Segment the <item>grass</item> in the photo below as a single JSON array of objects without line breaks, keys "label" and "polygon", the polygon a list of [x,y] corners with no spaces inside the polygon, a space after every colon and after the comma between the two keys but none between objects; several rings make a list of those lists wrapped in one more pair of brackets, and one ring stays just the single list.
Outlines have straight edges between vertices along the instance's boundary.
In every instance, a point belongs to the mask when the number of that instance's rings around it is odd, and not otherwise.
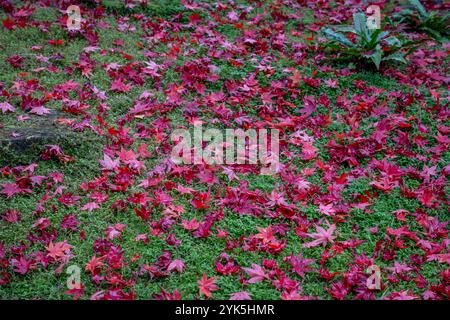
[{"label": "grass", "polygon": [[[110,193],[108,200],[93,212],[78,211],[77,207],[64,207],[54,198],[46,203],[47,215],[54,226],[58,226],[66,214],[75,214],[87,237],[81,240],[78,233],[58,230],[57,240],[66,239],[73,247],[74,258],[69,263],[83,268],[94,254],[92,245],[96,239],[102,238],[107,227],[121,222],[127,225],[120,239],[113,240],[123,251],[126,262],[138,253],[140,257],[134,262],[130,262],[118,272],[135,283],[134,288],[136,297],[146,299],[163,288],[171,292],[178,287],[184,298],[198,297],[197,281],[205,271],[212,277],[215,261],[223,251],[225,240],[212,237],[199,240],[178,225],[171,231],[182,242],[178,248],[170,247],[173,258],[182,259],[187,267],[185,272],[160,279],[152,279],[147,276],[138,277],[133,274],[142,263],[152,264],[168,247],[164,238],[149,235],[149,244],[133,241],[137,234],[148,233],[148,225],[144,223],[129,209],[114,214],[110,207],[118,200],[128,201],[129,193]],[[143,32],[139,23],[130,21],[137,28],[136,32],[120,33],[115,30],[116,18],[112,15],[104,20],[113,26],[99,31],[99,45],[106,53],[98,51],[90,54],[97,62],[91,78],[83,77],[78,70],[68,74],[63,68],[72,66],[88,43],[82,38],[68,39],[66,31],[51,25],[48,34],[32,27],[0,33],[0,81],[9,86],[20,77],[19,72],[29,72],[25,79],[36,78],[46,90],[72,79],[81,84],[90,83],[102,90],[109,90],[111,79],[101,66],[112,62],[123,64],[131,62],[119,54],[107,51],[117,38],[125,41],[120,50],[133,57],[130,61],[144,61],[146,51],[164,52],[170,50],[165,43],[141,48],[135,43],[142,40]],[[345,218],[346,223],[338,224],[338,240],[357,238],[365,242],[355,249],[359,254],[371,254],[376,242],[384,238],[386,228],[397,228],[403,225],[393,217],[392,211],[402,208],[412,212],[422,206],[417,200],[404,198],[397,187],[390,195],[381,193],[370,207],[371,214],[352,208]],[[95,180],[99,175],[98,159],[102,158],[103,143],[98,140],[87,143],[62,146],[65,153],[77,157],[75,162],[62,165],[53,161],[40,161],[36,174],[43,175],[58,171],[64,173],[64,192],[87,196],[79,187],[82,182]],[[67,277],[64,272],[56,276],[51,268],[39,268],[23,276],[13,273],[10,283],[0,286],[0,299],[71,299],[64,293]],[[0,243],[11,245],[25,241],[37,218],[33,211],[45,192],[42,188],[30,194],[9,199],[0,198],[0,213],[11,208],[23,213],[21,223],[11,224],[0,220]],[[348,96],[363,93],[353,85],[356,80],[364,80],[368,86],[384,90],[379,99],[385,98],[387,93],[394,90],[410,91],[410,88],[380,74],[366,71],[359,72],[340,78],[330,73],[319,73],[321,78],[339,79],[339,89],[301,87],[304,93],[319,96],[323,93],[334,105],[345,87]],[[305,258],[316,258],[315,268],[321,258],[322,248],[303,250],[302,241],[292,229],[287,235],[288,245],[283,255],[275,256],[262,252],[252,252],[235,249],[228,253],[240,266],[249,267],[251,263],[261,264],[263,259],[274,259],[287,269],[287,264],[282,261],[285,254],[302,252]],[[240,284],[238,275],[218,276],[217,284],[222,289],[213,296],[218,299],[228,299],[231,293],[247,290],[254,299],[278,299],[280,294],[268,281],[244,287]],[[160,94],[151,80],[135,88],[126,93],[108,93],[106,104],[111,108],[105,120],[112,124],[124,118],[136,98],[145,90]],[[217,223],[218,227],[227,229],[232,239],[257,233],[257,227],[264,227],[274,223],[271,219],[236,214],[225,209],[225,218]],[[230,79],[240,80],[248,77],[255,69],[255,64],[245,57],[242,66],[237,68],[219,58],[212,61],[219,69],[220,81],[207,87],[209,92],[217,91]],[[301,281],[303,294],[328,299],[323,280],[318,274],[307,274],[304,280],[294,273],[287,272],[292,279]],[[198,52],[193,56],[179,56],[165,72],[159,84],[166,88],[180,80],[176,68],[192,58],[206,55],[207,48],[191,44]],[[255,175],[240,175],[241,179],[248,181],[250,190],[258,190],[268,194],[283,182],[280,178]],[[167,19],[183,10],[178,1],[159,1],[142,12],[146,15]],[[44,46],[38,53],[48,57],[57,53],[63,58],[51,61],[60,72],[32,72],[33,69],[43,65],[35,59],[31,48],[34,44]],[[343,193],[346,200],[370,190],[370,178],[360,177],[349,184]],[[290,59],[282,58],[276,61],[276,72],[272,78],[258,77],[262,86],[270,86],[271,81],[283,78],[283,69],[299,67]],[[185,210],[182,217],[187,220],[196,217],[201,220],[205,213],[191,208],[189,196],[181,197],[173,192],[175,205],[182,205]],[[328,261],[330,270],[342,273],[352,264],[350,252],[345,252]],[[242,36],[242,32],[231,24],[219,26],[215,31],[231,42]],[[423,265],[424,273],[429,281],[437,281],[444,266],[432,261]],[[337,119],[344,110],[333,110],[333,122],[327,132],[348,132],[351,126]],[[105,1],[106,11],[117,16],[139,11],[125,9],[115,1]],[[51,22],[57,14],[56,9],[36,9],[32,19]],[[414,105],[407,113],[418,117],[435,132],[435,126],[420,106]],[[326,153],[325,144],[335,138],[321,136],[318,140],[319,158],[325,162],[333,156]],[[384,293],[407,288],[417,294],[424,292],[412,282],[387,287]],[[14,69],[5,59],[14,54],[27,57],[22,69]],[[409,246],[397,251],[396,261],[403,261],[421,250]],[[309,219],[316,220],[320,218],[316,205],[298,206]],[[82,281],[88,294],[105,288],[93,284],[87,273],[82,273]],[[0,115],[0,123],[14,126],[17,115],[25,113],[19,110],[13,114]],[[245,112],[257,118],[257,112],[251,108],[260,102],[258,96],[246,100]],[[374,120],[361,118],[360,126],[367,137]],[[180,125],[187,125],[178,109],[167,114]],[[238,186],[237,182],[229,182],[222,174],[220,186],[212,186],[213,193],[227,185]],[[403,167],[412,166],[420,169],[420,163],[397,157]],[[139,119],[123,124],[134,135]],[[65,39],[64,45],[55,47],[46,43],[51,39]],[[145,162],[149,170],[159,160],[156,154]],[[300,170],[310,165],[297,159],[293,163]],[[35,243],[28,250],[45,250],[43,244]],[[143,122],[150,126],[159,115],[154,114]],[[383,267],[391,266],[391,262],[377,259],[376,263]],[[302,74],[311,75],[314,65],[303,68]],[[152,220],[162,218],[160,207],[152,215]],[[321,177],[311,176],[310,182],[321,185]],[[416,221],[411,220],[408,225],[414,230],[420,231]],[[312,21],[311,12],[306,11],[303,23]],[[377,225],[380,231],[375,235],[366,230]],[[184,31],[180,34],[189,44],[190,32]],[[446,220],[446,212],[433,212],[442,220]],[[60,103],[51,103],[51,110],[60,110]],[[438,166],[443,168],[445,159],[449,160],[448,151]],[[85,142],[86,133],[76,133],[80,140]],[[142,142],[154,142],[146,139],[136,139],[134,146]],[[287,30],[296,29],[295,23],[286,25]],[[318,113],[327,114],[329,109],[318,108]],[[298,107],[301,103],[301,99],[290,99]],[[348,173],[351,169],[343,164],[341,170]],[[417,186],[418,181],[410,180],[408,184]],[[141,188],[133,187],[134,192],[143,192]],[[285,222],[294,227],[293,221],[280,220]],[[94,105],[89,112],[96,116]],[[0,177],[0,184],[9,181]],[[0,20],[7,16],[0,12]],[[11,164],[3,161],[0,166]],[[208,190],[204,185],[197,188]],[[368,156],[363,165],[370,161]],[[425,88],[418,88],[425,93]]]}]

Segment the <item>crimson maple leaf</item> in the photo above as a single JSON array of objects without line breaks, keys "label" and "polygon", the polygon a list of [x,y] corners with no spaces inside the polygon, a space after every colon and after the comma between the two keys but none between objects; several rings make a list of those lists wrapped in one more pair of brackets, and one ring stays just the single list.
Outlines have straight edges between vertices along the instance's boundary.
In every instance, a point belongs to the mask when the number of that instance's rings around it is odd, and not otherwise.
[{"label": "crimson maple leaf", "polygon": [[209,209],[210,194],[209,190],[206,194],[206,192],[200,192],[194,196],[195,197],[191,200],[191,204],[197,209]]},{"label": "crimson maple leaf", "polygon": [[57,46],[60,45],[64,44],[64,40],[60,39],[50,39],[52,40],[48,40],[48,42],[49,44]]},{"label": "crimson maple leaf", "polygon": [[425,189],[418,197],[418,199],[421,203],[427,207],[432,207],[433,202],[435,199],[435,197],[430,189]]},{"label": "crimson maple leaf", "polygon": [[214,277],[208,279],[205,273],[202,277],[201,279],[197,281],[199,289],[199,294],[209,298],[212,297],[212,291],[216,291],[220,288],[215,284],[216,278]]},{"label": "crimson maple leaf", "polygon": [[144,220],[148,220],[150,218],[151,214],[151,210],[146,209],[145,206],[141,206],[141,208],[134,208],[134,210],[137,216],[138,216]]},{"label": "crimson maple leaf", "polygon": [[14,28],[15,24],[13,20],[8,16],[5,20],[2,20],[2,24],[4,28],[10,30]]}]

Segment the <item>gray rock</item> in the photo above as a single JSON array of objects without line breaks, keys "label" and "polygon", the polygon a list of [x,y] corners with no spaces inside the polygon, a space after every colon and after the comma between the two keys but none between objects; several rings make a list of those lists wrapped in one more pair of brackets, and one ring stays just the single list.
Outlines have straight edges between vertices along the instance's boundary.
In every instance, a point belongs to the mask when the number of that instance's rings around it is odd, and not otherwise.
[{"label": "gray rock", "polygon": [[58,117],[67,118],[67,114],[60,114],[53,112],[50,115],[40,116],[29,115],[32,119],[21,122],[19,121],[0,127],[0,167],[7,166],[13,166],[27,164],[39,160],[40,154],[45,149],[45,145],[58,145],[62,148],[64,152],[70,154],[70,150],[76,150],[81,143],[86,143],[86,133],[75,132],[64,125],[58,125],[55,121]]}]

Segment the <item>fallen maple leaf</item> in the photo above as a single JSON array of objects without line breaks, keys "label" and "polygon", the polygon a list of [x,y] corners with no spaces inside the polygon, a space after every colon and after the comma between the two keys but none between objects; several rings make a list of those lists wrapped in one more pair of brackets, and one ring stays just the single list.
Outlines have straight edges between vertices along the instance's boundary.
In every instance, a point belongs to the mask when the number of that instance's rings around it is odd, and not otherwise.
[{"label": "fallen maple leaf", "polygon": [[332,224],[331,223],[328,230],[326,230],[320,226],[316,226],[316,233],[311,233],[306,235],[310,237],[311,238],[316,239],[316,240],[303,244],[303,247],[315,247],[321,245],[325,247],[328,242],[334,243],[335,236],[332,235],[336,229],[336,225]]},{"label": "fallen maple leaf", "polygon": [[229,300],[252,300],[251,297],[252,296],[248,293],[249,292],[244,291],[240,292],[232,293]]},{"label": "fallen maple leaf", "polygon": [[214,277],[208,279],[205,273],[202,277],[201,279],[197,281],[199,289],[199,294],[209,298],[212,297],[212,292],[215,291],[219,290],[219,287],[215,284],[216,278]]},{"label": "fallen maple leaf", "polygon": [[97,203],[93,202],[90,202],[86,204],[80,209],[83,211],[88,211],[92,212],[92,211],[100,208],[100,207]]},{"label": "fallen maple leaf", "polygon": [[24,275],[25,274],[29,271],[31,263],[31,261],[27,261],[25,257],[23,256],[22,256],[18,259],[11,259],[10,263],[13,268],[13,271],[20,274]]},{"label": "fallen maple leaf", "polygon": [[91,272],[91,274],[95,274],[96,270],[102,266],[104,265],[102,261],[103,260],[100,256],[100,258],[93,256],[90,261],[86,264],[85,270]]},{"label": "fallen maple leaf", "polygon": [[30,114],[31,113],[39,115],[43,115],[52,113],[51,112],[50,109],[46,108],[42,106],[38,107],[35,107],[30,110]]},{"label": "fallen maple leaf", "polygon": [[252,263],[252,268],[242,268],[251,278],[247,281],[250,283],[255,283],[263,281],[265,278],[266,277],[264,269],[260,266],[258,264]]},{"label": "fallen maple leaf", "polygon": [[5,183],[1,185],[3,188],[0,192],[0,194],[4,194],[8,197],[6,198],[11,198],[13,195],[18,194],[22,192],[22,188],[21,190],[16,183]]},{"label": "fallen maple leaf", "polygon": [[2,102],[4,103],[0,103],[0,110],[1,110],[3,114],[9,111],[12,112],[16,111],[15,110],[13,106],[10,103],[6,102]]},{"label": "fallen maple leaf", "polygon": [[331,203],[327,205],[321,204],[319,206],[319,212],[323,213],[324,215],[331,216],[336,212],[333,207],[333,203],[332,205]]},{"label": "fallen maple leaf", "polygon": [[171,272],[174,270],[179,271],[177,272],[182,273],[185,267],[185,265],[181,260],[177,259],[175,259],[170,263],[168,267],[168,271]]},{"label": "fallen maple leaf", "polygon": [[119,167],[120,160],[118,159],[114,160],[106,154],[104,154],[104,156],[103,160],[99,160],[99,163],[102,165],[103,169],[109,170],[113,170]]},{"label": "fallen maple leaf", "polygon": [[50,242],[48,246],[46,248],[47,252],[47,256],[48,256],[56,260],[60,260],[65,257],[67,257],[70,253],[70,249],[73,247],[65,241],[61,242],[55,243],[51,242]]}]

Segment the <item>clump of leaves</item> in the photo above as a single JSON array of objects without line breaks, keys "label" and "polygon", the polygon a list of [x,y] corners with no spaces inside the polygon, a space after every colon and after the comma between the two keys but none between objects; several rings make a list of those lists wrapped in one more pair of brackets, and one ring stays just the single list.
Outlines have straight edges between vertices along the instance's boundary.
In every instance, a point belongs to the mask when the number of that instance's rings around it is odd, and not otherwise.
[{"label": "clump of leaves", "polygon": [[[395,36],[391,36],[389,32],[381,29],[374,29],[368,28],[365,14],[361,12],[353,14],[354,26],[338,26],[333,29],[329,28],[324,28],[323,33],[329,41],[326,45],[339,53],[338,59],[347,59],[367,61],[372,62],[379,71],[381,62],[391,60],[395,60],[403,63],[407,62],[404,57],[406,53],[402,52],[403,49],[409,46],[409,43],[405,43],[401,41]],[[351,35],[346,36],[347,32]]]},{"label": "clump of leaves", "polygon": [[434,39],[442,43],[447,42],[450,35],[450,30],[449,25],[450,21],[450,17],[448,13],[442,14],[436,11],[427,12],[419,0],[409,0],[410,7],[406,8],[396,15],[394,16],[394,20],[400,23],[404,23],[408,25],[410,29],[425,33]]}]

